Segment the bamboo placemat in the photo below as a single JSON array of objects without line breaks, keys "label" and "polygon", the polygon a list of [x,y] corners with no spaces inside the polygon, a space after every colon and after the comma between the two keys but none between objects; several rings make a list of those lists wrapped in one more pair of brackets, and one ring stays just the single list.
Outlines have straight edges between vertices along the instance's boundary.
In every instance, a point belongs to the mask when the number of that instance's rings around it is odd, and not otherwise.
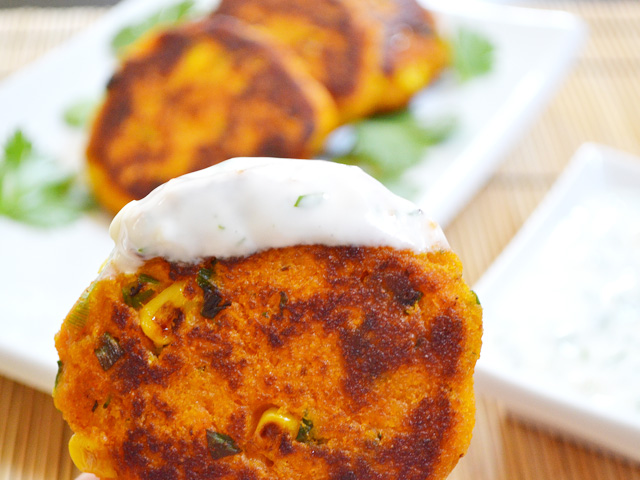
[{"label": "bamboo placemat", "polygon": [[[567,10],[579,15],[590,25],[590,38],[574,69],[541,117],[510,153],[493,177],[446,230],[449,241],[463,260],[467,282],[474,283],[498,255],[540,201],[579,146],[586,141],[603,143],[640,156],[640,4],[637,0],[613,1],[564,0],[534,3],[535,7]],[[476,429],[470,450],[451,476],[452,480],[510,480],[514,479],[597,480],[619,479],[640,480],[640,466],[561,436],[541,426],[527,425],[511,417],[502,405],[490,399],[479,397]],[[0,377],[0,480],[69,480],[77,474],[69,459],[66,446],[71,433],[47,395]],[[0,78],[20,68],[99,18],[106,10],[97,8],[44,9],[20,8],[0,11]]]}]

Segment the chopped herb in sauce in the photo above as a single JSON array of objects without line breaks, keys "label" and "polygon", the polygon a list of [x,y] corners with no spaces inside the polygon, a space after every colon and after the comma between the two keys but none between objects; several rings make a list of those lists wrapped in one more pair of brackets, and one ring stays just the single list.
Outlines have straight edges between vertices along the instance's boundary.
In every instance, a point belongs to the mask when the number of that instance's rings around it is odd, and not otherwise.
[{"label": "chopped herb in sauce", "polygon": [[209,452],[214,460],[238,454],[242,451],[230,436],[210,430],[206,430],[206,435]]},{"label": "chopped herb in sauce", "polygon": [[124,355],[124,351],[120,346],[117,340],[112,337],[109,333],[105,332],[101,337],[99,346],[94,351],[95,354],[100,364],[104,371],[109,370],[115,363],[118,359]]},{"label": "chopped herb in sauce", "polygon": [[294,207],[309,207],[317,205],[322,199],[324,195],[323,193],[313,193],[311,194],[307,194],[298,196],[295,203],[294,202]]}]

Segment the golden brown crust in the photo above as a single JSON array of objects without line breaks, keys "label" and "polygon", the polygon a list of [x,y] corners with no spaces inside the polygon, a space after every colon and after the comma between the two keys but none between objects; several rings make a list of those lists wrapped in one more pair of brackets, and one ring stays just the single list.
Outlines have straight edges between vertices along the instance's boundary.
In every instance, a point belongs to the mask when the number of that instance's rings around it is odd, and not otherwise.
[{"label": "golden brown crust", "polygon": [[436,77],[448,61],[448,49],[436,33],[433,17],[413,0],[317,0],[313,2],[302,2],[298,0],[223,0],[215,13],[235,16],[267,33],[282,45],[290,49],[302,60],[308,71],[328,89],[338,105],[341,121],[346,122],[378,112],[399,108],[405,105],[413,95]]},{"label": "golden brown crust", "polygon": [[218,16],[154,34],[135,49],[109,83],[106,99],[93,125],[87,152],[89,172],[98,200],[114,212],[130,200],[142,198],[154,188],[172,178],[238,156],[267,156],[305,158],[317,151],[326,135],[337,123],[336,108],[328,92],[300,66],[297,59],[275,47],[269,39],[233,18]]},{"label": "golden brown crust", "polygon": [[309,3],[296,0],[223,0],[214,15],[223,14],[239,18],[274,38],[280,45],[292,50],[302,61],[308,71],[327,88],[338,105],[341,121],[347,121],[367,115],[374,111],[382,86],[380,73],[377,68],[381,61],[381,32],[373,18],[364,14],[361,3],[348,0],[317,0]]},{"label": "golden brown crust", "polygon": [[[387,248],[300,246],[265,251],[248,257],[204,262],[194,266],[172,265],[158,258],[148,262],[138,271],[158,281],[148,284],[131,275],[97,281],[69,317],[55,340],[63,366],[54,400],[77,435],[103,439],[104,450],[93,453],[111,463],[120,480],[135,479],[265,478],[276,479],[443,479],[467,449],[474,421],[472,374],[481,343],[481,310],[473,293],[462,283],[460,262],[451,251],[416,255]],[[161,348],[140,329],[143,313],[169,286],[182,285],[181,302],[167,303],[153,316],[168,344]],[[314,424],[307,439],[299,439],[273,421],[256,432],[259,420],[270,407],[282,408],[297,423],[305,418]],[[208,448],[207,436],[213,432],[230,436],[242,452],[218,458]],[[118,342],[121,353],[105,371],[94,353],[107,332]],[[146,290],[154,291],[137,309],[124,302],[123,291],[134,296]],[[79,326],[77,311],[86,311],[84,326]]]}]

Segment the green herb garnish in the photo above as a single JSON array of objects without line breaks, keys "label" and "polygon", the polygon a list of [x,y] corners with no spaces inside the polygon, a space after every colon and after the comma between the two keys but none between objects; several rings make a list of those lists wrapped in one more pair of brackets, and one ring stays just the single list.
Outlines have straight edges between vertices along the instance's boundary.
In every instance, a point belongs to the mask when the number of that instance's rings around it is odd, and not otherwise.
[{"label": "green herb garnish", "polygon": [[355,133],[355,141],[349,152],[333,159],[341,163],[357,165],[379,180],[385,182],[396,180],[400,176],[409,168],[420,162],[424,156],[427,147],[435,145],[444,141],[452,134],[456,126],[456,121],[451,116],[432,123],[423,123],[408,110],[404,110],[396,113],[375,116],[357,123],[353,126]]},{"label": "green herb garnish", "polygon": [[138,280],[139,282],[147,284],[152,284],[156,285],[160,283],[160,281],[149,275],[143,273],[139,275]]},{"label": "green herb garnish", "polygon": [[211,319],[215,318],[219,312],[232,305],[228,302],[222,303],[222,297],[219,291],[215,286],[211,285],[210,287],[203,289],[204,295],[203,305],[200,313],[203,317]]},{"label": "green herb garnish", "polygon": [[177,24],[187,20],[195,16],[194,1],[190,0],[186,0],[177,4],[165,7],[157,11],[141,22],[127,26],[119,31],[112,40],[111,45],[112,50],[116,55],[121,56],[125,53],[127,48],[133,44],[145,34],[153,29],[165,27],[169,25]]},{"label": "green herb garnish", "polygon": [[99,346],[94,351],[95,354],[100,364],[104,371],[109,370],[115,363],[118,359],[124,355],[124,351],[120,346],[117,340],[112,337],[109,333],[106,332],[101,336]]},{"label": "green herb garnish", "polygon": [[308,207],[316,205],[321,201],[324,195],[323,193],[313,193],[311,194],[306,194],[298,196],[295,203],[294,202],[294,207]]},{"label": "green herb garnish", "polygon": [[63,368],[63,364],[62,361],[58,360],[57,363],[57,372],[55,377],[54,386],[54,393],[57,388],[60,380],[62,377]]},{"label": "green herb garnish", "polygon": [[76,128],[83,128],[87,126],[92,118],[99,102],[95,100],[90,100],[84,99],[79,101],[78,101],[68,107],[63,114],[63,119],[67,125]]},{"label": "green herb garnish", "polygon": [[313,422],[309,419],[304,416],[301,420],[299,429],[296,437],[296,441],[304,443],[308,443],[313,439],[311,434],[313,427]]},{"label": "green herb garnish", "polygon": [[68,223],[76,219],[86,210],[93,207],[94,203],[86,190],[82,188],[75,175],[63,171],[57,163],[40,155],[34,150],[32,142],[20,130],[16,130],[4,146],[3,154],[0,158],[0,214],[18,221],[40,227],[51,227]]},{"label": "green herb garnish", "polygon": [[475,299],[475,303],[478,305],[481,305],[480,299],[479,298],[475,291],[471,290],[471,293]]},{"label": "green herb garnish", "polygon": [[155,293],[155,290],[151,288],[144,288],[149,284],[156,285],[160,283],[157,279],[145,274],[140,274],[136,282],[129,284],[122,288],[123,300],[129,306],[135,309],[139,309],[152,298]]},{"label": "green herb garnish", "polygon": [[242,451],[230,436],[210,430],[206,430],[206,435],[209,452],[214,460],[217,460],[221,458],[234,455],[239,453]]},{"label": "green herb garnish", "polygon": [[285,291],[281,291],[280,294],[279,308],[281,312],[284,308],[285,308],[288,302],[288,297]]},{"label": "green herb garnish", "polygon": [[203,317],[211,319],[215,318],[219,312],[231,305],[229,302],[222,303],[222,296],[219,290],[211,281],[213,274],[213,264],[211,268],[201,268],[198,272],[196,279],[199,286],[203,291],[203,305],[200,313]]},{"label": "green herb garnish", "polygon": [[196,280],[199,286],[203,289],[211,287],[211,278],[213,274],[213,270],[209,268],[204,268],[204,267],[199,270],[197,275]]},{"label": "green herb garnish", "polygon": [[481,34],[466,28],[460,28],[451,40],[452,54],[452,66],[461,82],[465,82],[475,77],[483,75],[491,71],[493,67],[495,50],[493,45],[488,38]]},{"label": "green herb garnish", "polygon": [[95,284],[94,283],[84,291],[65,320],[65,323],[72,326],[80,329],[84,327],[88,318],[89,312],[89,297]]}]

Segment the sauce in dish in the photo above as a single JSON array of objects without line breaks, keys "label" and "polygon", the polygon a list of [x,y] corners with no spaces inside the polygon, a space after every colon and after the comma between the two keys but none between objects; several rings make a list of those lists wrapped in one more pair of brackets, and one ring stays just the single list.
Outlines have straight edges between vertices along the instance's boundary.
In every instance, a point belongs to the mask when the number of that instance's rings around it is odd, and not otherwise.
[{"label": "sauce in dish", "polygon": [[132,202],[125,206],[112,222],[110,233],[116,244],[110,263],[121,272],[134,272],[145,259],[159,256],[176,262],[193,262],[208,256],[223,258],[248,255],[266,249],[297,245],[320,244],[330,246],[345,245],[384,246],[421,252],[450,249],[440,226],[427,217],[415,204],[396,195],[358,168],[320,160],[305,160],[262,158],[237,158],[170,181],[152,192],[142,200]]},{"label": "sauce in dish", "polygon": [[568,394],[589,399],[590,403],[614,412],[624,412],[640,419],[640,384],[636,381],[640,367],[640,191],[618,188],[588,198],[576,205],[555,228],[545,243],[528,258],[519,274],[503,293],[501,305],[495,305],[495,327],[487,329],[485,340],[486,350],[510,365],[519,374]]}]

